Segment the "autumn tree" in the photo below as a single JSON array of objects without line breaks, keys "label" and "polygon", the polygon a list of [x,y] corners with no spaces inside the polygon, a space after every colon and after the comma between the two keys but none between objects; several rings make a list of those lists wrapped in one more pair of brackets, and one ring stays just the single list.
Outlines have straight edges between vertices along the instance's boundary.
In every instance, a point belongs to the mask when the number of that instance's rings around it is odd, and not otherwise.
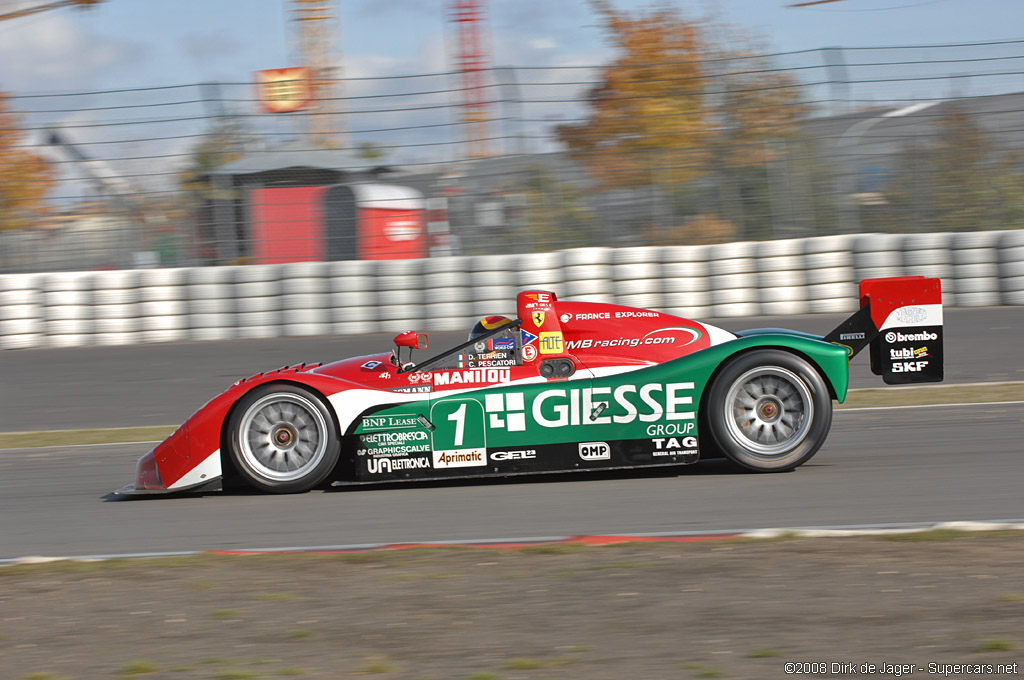
[{"label": "autumn tree", "polygon": [[21,229],[34,225],[47,211],[45,200],[55,181],[56,173],[53,167],[47,160],[31,151],[26,140],[27,135],[22,127],[22,118],[8,106],[8,95],[0,91],[0,232]]},{"label": "autumn tree", "polygon": [[707,213],[708,188],[692,184],[699,179],[727,189],[712,194],[737,207],[738,219],[761,213],[761,208],[742,210],[743,201],[764,203],[769,192],[763,166],[786,155],[786,141],[795,133],[797,120],[804,113],[797,84],[790,74],[775,67],[769,58],[757,55],[757,41],[722,23],[689,18],[673,7],[661,6],[631,14],[614,8],[608,0],[591,0],[617,57],[599,73],[598,84],[588,93],[589,116],[581,123],[559,126],[558,136],[573,155],[603,187],[655,186],[668,196],[682,217]]},{"label": "autumn tree", "polygon": [[993,135],[982,128],[977,117],[960,106],[954,106],[935,122],[935,134],[926,141],[907,146],[896,159],[890,181],[885,192],[886,199],[871,228],[896,229],[910,225],[937,230],[982,230],[1017,226],[1024,222],[1024,172],[1021,168],[1024,157],[1020,152],[999,147]]}]

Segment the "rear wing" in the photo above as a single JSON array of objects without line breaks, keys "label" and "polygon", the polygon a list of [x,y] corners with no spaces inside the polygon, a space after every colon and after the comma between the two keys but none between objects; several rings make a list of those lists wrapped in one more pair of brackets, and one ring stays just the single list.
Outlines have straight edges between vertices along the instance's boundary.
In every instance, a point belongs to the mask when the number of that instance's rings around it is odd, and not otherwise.
[{"label": "rear wing", "polygon": [[861,280],[859,287],[860,309],[827,335],[824,340],[845,347],[851,359],[865,347],[870,347],[871,372],[881,376],[886,384],[902,384],[943,381],[943,321],[940,279],[916,276],[872,279]]}]

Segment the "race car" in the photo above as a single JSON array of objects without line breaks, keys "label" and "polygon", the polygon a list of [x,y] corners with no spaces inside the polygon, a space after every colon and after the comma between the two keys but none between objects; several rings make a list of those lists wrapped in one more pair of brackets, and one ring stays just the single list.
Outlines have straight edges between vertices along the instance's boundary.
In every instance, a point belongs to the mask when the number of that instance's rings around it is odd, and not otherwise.
[{"label": "race car", "polygon": [[428,349],[428,337],[413,330],[396,335],[393,351],[322,364],[299,364],[243,378],[202,407],[171,435],[138,461],[135,482],[116,493],[139,494],[218,490],[237,482],[270,493],[300,493],[330,482],[336,485],[689,465],[703,458],[724,456],[738,468],[761,472],[788,471],[808,461],[825,442],[832,420],[832,402],[846,399],[850,358],[869,346],[872,370],[889,383],[935,382],[943,379],[941,281],[920,276],[864,280],[859,283],[860,309],[825,337],[779,329],[754,329],[737,333],[661,312],[603,303],[562,301],[550,291],[529,290],[518,293],[515,318],[496,316],[481,319],[464,343],[414,362],[413,352]]}]

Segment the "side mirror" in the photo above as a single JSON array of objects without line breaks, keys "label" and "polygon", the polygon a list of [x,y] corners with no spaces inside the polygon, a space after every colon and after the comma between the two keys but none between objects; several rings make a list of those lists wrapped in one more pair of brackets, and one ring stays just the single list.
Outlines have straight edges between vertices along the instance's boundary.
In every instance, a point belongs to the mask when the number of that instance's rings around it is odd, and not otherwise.
[{"label": "side mirror", "polygon": [[429,340],[428,335],[418,333],[414,331],[408,331],[397,334],[394,338],[394,342],[397,347],[407,347],[415,349],[427,349],[429,345]]}]

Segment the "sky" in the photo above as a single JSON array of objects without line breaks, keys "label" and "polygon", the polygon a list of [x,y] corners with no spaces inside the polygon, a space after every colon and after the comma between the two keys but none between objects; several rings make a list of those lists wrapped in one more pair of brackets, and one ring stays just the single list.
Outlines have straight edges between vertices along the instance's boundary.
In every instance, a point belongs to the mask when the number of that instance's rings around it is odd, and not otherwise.
[{"label": "sky", "polygon": [[[27,119],[28,144],[61,166],[61,196],[76,196],[90,190],[81,168],[60,149],[47,144],[52,127],[94,159],[107,163],[102,173],[130,178],[138,185],[165,185],[190,159],[214,118],[226,112],[243,115],[265,149],[296,139],[295,118],[261,114],[253,100],[254,71],[298,65],[291,53],[290,0],[108,0],[90,10],[60,9],[0,22],[0,90],[14,95],[13,107]],[[847,0],[803,8],[787,7],[797,0],[609,0],[620,10],[637,10],[667,3],[694,17],[713,17],[759,39],[763,53],[786,53],[779,61],[815,79],[817,90],[807,93],[810,100],[869,107],[877,103],[932,101],[942,97],[1024,90],[1018,83],[1024,44],[950,50],[870,51],[852,55],[866,62],[942,60],[942,65],[908,66],[916,81],[900,77],[910,72],[888,71],[880,78],[870,65],[851,75],[867,84],[835,93],[820,48],[960,44],[1024,39],[1024,0]],[[334,0],[340,19],[339,39],[334,47],[345,81],[347,148],[366,142],[385,150],[388,164],[428,168],[462,158],[464,141],[451,76],[373,80],[380,77],[451,73],[454,31],[447,19],[449,0]],[[500,83],[488,90],[500,100],[488,133],[503,152],[534,153],[558,149],[555,126],[583,119],[588,85],[614,54],[588,0],[488,0],[488,23],[493,65],[500,67],[590,67],[510,72],[515,93]],[[0,0],[0,14],[21,6],[33,6],[52,0]],[[976,75],[980,68],[1012,75]],[[220,83],[215,94],[200,83]],[[963,68],[971,77],[957,77],[954,68]]]},{"label": "sky", "polygon": [[[210,82],[249,82],[254,71],[295,65],[290,57],[287,0],[110,0],[91,10],[60,9],[0,23],[0,89],[18,94],[66,92]],[[926,45],[1024,39],[1024,3],[1020,0],[847,0],[803,8],[786,7],[796,0],[674,0],[669,3],[692,15],[715,15],[760,37],[772,51],[789,52],[835,46]],[[452,27],[445,22],[447,0],[336,0],[343,28],[337,48],[347,78],[449,71],[452,67],[446,39],[452,37]],[[608,60],[611,53],[587,0],[489,0],[489,20],[495,66],[541,66],[596,65]],[[36,5],[48,0],[0,0],[0,12],[20,5]],[[612,0],[621,10],[653,5],[637,0]]]}]

